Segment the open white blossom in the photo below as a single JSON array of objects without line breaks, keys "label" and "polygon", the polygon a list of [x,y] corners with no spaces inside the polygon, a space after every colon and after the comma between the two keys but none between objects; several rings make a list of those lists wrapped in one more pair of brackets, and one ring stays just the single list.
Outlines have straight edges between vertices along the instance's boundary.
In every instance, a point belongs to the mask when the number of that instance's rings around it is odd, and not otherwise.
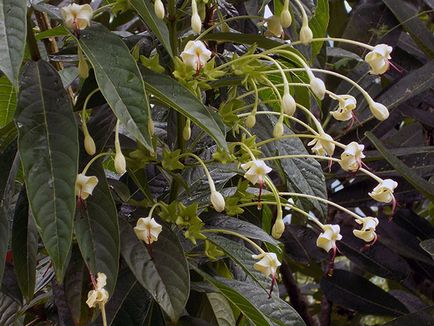
[{"label": "open white blossom", "polygon": [[339,95],[335,96],[331,95],[332,98],[338,101],[339,105],[337,109],[338,110],[332,111],[330,113],[336,120],[341,121],[347,121],[352,119],[353,115],[352,111],[356,108],[357,102],[355,98],[353,96],[349,95]]},{"label": "open white blossom", "polygon": [[357,172],[361,166],[362,158],[366,158],[363,152],[365,146],[356,142],[352,142],[347,145],[344,151],[341,155],[341,159],[339,163],[343,170],[350,172]]},{"label": "open white blossom", "polygon": [[398,183],[391,179],[385,179],[377,185],[369,195],[371,197],[375,200],[379,202],[388,203],[393,202],[395,199],[393,193],[394,193],[394,189],[398,186]]},{"label": "open white blossom", "polygon": [[98,178],[94,176],[85,176],[87,175],[80,173],[82,174],[78,174],[76,179],[75,186],[75,194],[83,200],[86,200],[92,193],[94,189],[98,183]]},{"label": "open white blossom", "polygon": [[261,260],[260,261],[254,264],[254,269],[260,272],[267,277],[271,274],[274,279],[277,269],[281,264],[277,258],[276,254],[274,253],[266,252],[268,253],[262,253],[258,255],[252,255],[252,258],[257,259]]},{"label": "open white blossom", "polygon": [[357,223],[362,225],[362,226],[361,230],[353,230],[354,237],[355,236],[363,240],[368,243],[374,240],[377,236],[375,232],[376,227],[379,223],[379,222],[377,218],[369,217],[363,217],[365,218],[356,219]]},{"label": "open white blossom", "polygon": [[394,48],[385,44],[380,44],[375,46],[373,50],[368,53],[365,57],[365,61],[369,64],[371,69],[370,72],[371,74],[380,75],[384,73],[388,70],[390,65],[389,61],[391,58],[390,54]]},{"label": "open white blossom", "polygon": [[323,226],[323,231],[319,236],[317,239],[316,245],[321,248],[328,252],[333,248],[336,248],[336,241],[338,241],[342,239],[342,235],[340,233],[340,225],[335,225],[327,224]]},{"label": "open white blossom", "polygon": [[241,165],[242,168],[247,171],[244,176],[246,179],[250,181],[254,185],[259,182],[262,183],[262,181],[265,175],[272,171],[272,170],[273,169],[266,165],[264,161],[260,160],[253,160],[249,162]]},{"label": "open white blossom", "polygon": [[109,292],[103,288],[106,286],[106,282],[107,276],[103,273],[98,273],[97,276],[97,280],[96,285],[94,289],[88,292],[88,298],[86,302],[86,304],[90,307],[88,308],[93,308],[97,306],[102,304],[102,305],[106,304],[109,298]]},{"label": "open white blossom", "polygon": [[75,30],[82,30],[89,26],[91,19],[93,15],[93,10],[89,4],[79,5],[73,3],[60,9],[60,12],[63,18],[66,27],[71,28]]},{"label": "open white blossom", "polygon": [[138,239],[142,240],[143,241],[147,244],[149,245],[158,240],[158,237],[162,230],[162,226],[158,223],[156,222],[154,218],[148,217],[144,218],[139,218],[135,227],[134,226],[134,231]]},{"label": "open white blossom", "polygon": [[318,138],[314,138],[313,140],[308,143],[308,146],[313,146],[311,149],[314,153],[320,156],[325,156],[327,155],[331,157],[333,154],[335,149],[335,145],[331,136],[323,132],[319,135],[322,139]]},{"label": "open white blossom", "polygon": [[192,67],[198,71],[210,60],[212,52],[206,48],[205,44],[201,41],[188,41],[183,51],[180,56],[185,64]]}]

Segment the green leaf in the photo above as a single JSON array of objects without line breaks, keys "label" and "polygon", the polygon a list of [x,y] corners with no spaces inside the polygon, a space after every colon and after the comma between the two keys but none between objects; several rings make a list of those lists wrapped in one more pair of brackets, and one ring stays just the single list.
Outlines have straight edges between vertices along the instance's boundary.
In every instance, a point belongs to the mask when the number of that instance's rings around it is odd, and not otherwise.
[{"label": "green leaf", "polygon": [[416,325],[434,325],[434,304],[428,307],[409,314],[404,315],[384,324],[384,326],[393,326]]},{"label": "green leaf", "polygon": [[423,249],[430,254],[433,259],[434,259],[434,239],[429,239],[421,242],[420,245],[422,248]]},{"label": "green leaf", "polygon": [[33,217],[29,213],[29,207],[25,189],[23,189],[19,195],[15,209],[12,233],[12,249],[14,260],[14,266],[18,284],[21,290],[21,292],[28,302],[33,298],[35,288],[36,274],[36,257],[38,250],[38,235],[35,223]]},{"label": "green leaf", "polygon": [[421,177],[405,164],[398,158],[389,151],[383,144],[374,134],[370,132],[364,133],[377,149],[383,156],[395,169],[400,175],[404,178],[418,191],[425,196],[431,200],[434,200],[434,185]]},{"label": "green leaf", "polygon": [[41,236],[49,255],[51,256],[59,283],[62,281],[72,241],[73,221],[76,202],[75,191],[75,181],[77,176],[78,146],[77,124],[74,117],[70,100],[63,86],[57,71],[47,62],[41,60],[37,62],[30,61],[25,65],[20,81],[20,87],[16,115],[16,121],[19,135],[18,139],[19,149],[30,206]]},{"label": "green leaf", "polygon": [[100,164],[94,163],[88,171],[87,175],[92,175],[97,177],[99,181],[91,196],[86,199],[86,205],[77,210],[76,214],[75,229],[75,235],[84,260],[90,271],[95,275],[99,272],[105,273],[107,277],[107,291],[113,295],[119,267],[120,247],[119,231],[117,210],[110,193],[109,187],[103,169]]},{"label": "green leaf", "polygon": [[[309,158],[292,158],[280,160],[281,171],[288,185],[289,190],[320,197],[326,199],[327,193],[324,175],[320,164],[315,159]],[[260,147],[265,157],[281,155],[309,154],[306,149],[302,141],[298,138],[286,138],[276,142],[270,142]],[[254,134],[261,140],[265,140],[273,138],[273,128],[278,118],[266,115],[261,115],[257,117],[257,123],[254,128]],[[316,200],[308,200],[316,208],[324,219],[327,215],[327,205],[323,204]],[[284,126],[284,135],[294,134],[288,127]]]},{"label": "green leaf", "polygon": [[124,221],[120,220],[121,240],[121,253],[126,262],[138,281],[151,295],[154,299],[167,314],[172,321],[176,322],[183,313],[189,295],[190,283],[190,279],[189,272],[183,250],[175,234],[167,228],[163,226],[163,230],[160,234],[157,242],[152,243],[152,258],[150,255],[144,243],[138,239],[130,226]]},{"label": "green leaf", "polygon": [[18,313],[20,309],[20,304],[11,297],[7,295],[4,293],[0,292],[0,325],[14,325],[16,320],[18,316]]},{"label": "green leaf", "polygon": [[5,127],[8,123],[12,121],[16,107],[16,94],[15,90],[13,86],[5,76],[1,76],[0,79],[0,128]]},{"label": "green leaf", "polygon": [[[216,288],[224,297],[230,301],[232,305],[239,309],[254,325],[272,325],[271,321],[250,301],[251,297],[247,298],[232,287],[227,285],[221,281],[203,272],[199,269],[192,266],[191,267],[207,281],[216,287]],[[261,288],[261,294],[267,296]]]},{"label": "green leaf", "polygon": [[199,100],[186,88],[173,79],[166,75],[156,73],[144,67],[143,72],[146,89],[148,91],[169,107],[170,107],[187,117],[199,127],[209,134],[216,142],[219,147],[227,150],[227,144],[223,133],[219,126],[222,123],[217,115],[212,115],[200,100]]},{"label": "green leaf", "polygon": [[19,156],[16,152],[16,145],[11,145],[4,152],[0,154],[0,280],[2,280],[4,271],[6,256],[8,250],[9,240],[9,231],[10,227],[9,222],[12,218],[13,210],[13,201],[15,180],[20,164]]},{"label": "green leaf", "polygon": [[[326,37],[330,17],[329,16],[329,0],[318,0],[314,13],[309,22],[309,26],[313,33],[313,38],[319,38]],[[324,42],[312,42],[312,58],[319,54]]]},{"label": "green leaf", "polygon": [[432,32],[428,29],[426,25],[417,15],[418,13],[416,7],[404,1],[388,0],[383,0],[383,1],[393,14],[403,26],[405,30],[409,33],[415,42],[420,48],[423,51],[431,58],[434,58],[434,41]]},{"label": "green leaf", "polygon": [[152,149],[149,130],[148,131],[149,107],[149,102],[145,91],[142,77],[135,61],[131,55],[128,48],[122,40],[103,26],[96,23],[81,32],[80,37],[77,41],[88,59],[94,68],[95,77],[101,92],[117,117],[132,135],[141,143],[149,149]]},{"label": "green leaf", "polygon": [[334,270],[333,276],[324,276],[321,282],[321,288],[328,299],[334,303],[357,311],[361,313],[377,315],[399,316],[408,312],[407,308],[397,299],[385,291],[375,285],[366,279],[356,274],[342,270]]},{"label": "green leaf", "polygon": [[130,5],[133,7],[140,16],[144,22],[160,41],[163,45],[171,57],[173,57],[173,50],[170,42],[169,31],[166,25],[163,20],[159,19],[155,14],[153,6],[149,0],[129,0]]},{"label": "green leaf", "polygon": [[24,55],[26,35],[26,25],[27,21],[26,17],[27,7],[27,0],[0,0],[0,70],[7,76],[11,83],[17,86],[19,71]]},{"label": "green leaf", "polygon": [[229,303],[225,297],[219,293],[207,293],[206,295],[208,299],[218,325],[219,326],[230,326],[236,324],[235,318],[231,307]]}]

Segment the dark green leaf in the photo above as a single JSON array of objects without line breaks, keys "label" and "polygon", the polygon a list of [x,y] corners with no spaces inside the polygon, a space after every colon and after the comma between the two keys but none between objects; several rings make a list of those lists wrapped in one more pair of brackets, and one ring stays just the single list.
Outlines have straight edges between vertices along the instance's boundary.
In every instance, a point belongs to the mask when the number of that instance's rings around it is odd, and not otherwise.
[{"label": "dark green leaf", "polygon": [[25,190],[24,188],[19,195],[15,209],[12,233],[12,249],[14,260],[15,271],[18,283],[24,298],[29,302],[32,298],[35,290],[36,270],[36,257],[38,249],[38,235],[35,223],[33,218],[30,214],[28,201]]},{"label": "dark green leaf", "polygon": [[416,43],[426,54],[432,58],[434,58],[434,38],[432,32],[428,29],[426,25],[417,15],[418,13],[416,7],[404,1],[390,0],[383,0],[387,7],[391,10],[394,15],[403,26],[405,30],[409,33]]},{"label": "dark green leaf", "polygon": [[429,240],[425,240],[420,243],[420,246],[434,258],[434,239],[427,239]]},{"label": "dark green leaf", "polygon": [[[314,14],[309,21],[309,25],[313,33],[313,38],[319,38],[326,37],[329,20],[329,0],[318,0],[315,9]],[[320,53],[323,43],[324,42],[312,42],[312,57],[314,57]]]},{"label": "dark green leaf", "polygon": [[16,94],[15,90],[13,86],[5,76],[1,76],[0,79],[0,128],[5,127],[8,123],[12,121],[14,114],[16,106]]},{"label": "dark green leaf", "polygon": [[103,26],[95,23],[89,28],[82,31],[78,42],[86,56],[94,68],[95,76],[100,90],[118,119],[136,139],[148,148],[152,148],[148,127],[149,111],[149,103],[146,94],[142,77],[135,61],[124,42],[116,35],[108,30]]},{"label": "dark green leaf", "polygon": [[434,185],[421,177],[405,164],[398,158],[392,154],[390,152],[378,138],[374,134],[370,132],[366,132],[365,134],[383,156],[396,170],[403,177],[417,190],[429,199],[434,200]]},{"label": "dark green leaf", "polygon": [[229,303],[225,297],[219,293],[208,293],[206,294],[218,325],[219,326],[230,326],[235,324],[235,318],[231,307]]},{"label": "dark green leaf", "polygon": [[97,186],[94,190],[92,196],[88,197],[85,207],[77,208],[75,227],[75,235],[84,260],[91,272],[95,275],[99,272],[106,274],[107,278],[107,290],[111,295],[114,290],[119,266],[120,248],[119,231],[117,211],[111,195],[103,169],[99,164],[94,163],[88,171],[88,175],[92,175],[97,177],[99,181]]},{"label": "dark green leaf", "polygon": [[24,55],[26,35],[26,25],[27,21],[26,17],[27,7],[27,0],[0,0],[0,69],[8,78],[12,84],[17,85],[18,79],[19,71]]},{"label": "dark green leaf", "polygon": [[12,220],[13,210],[13,200],[15,180],[20,164],[19,156],[16,152],[16,145],[11,145],[7,150],[0,155],[0,280],[2,280],[4,271],[5,263],[9,242],[9,232],[10,228],[9,221]]},{"label": "dark green leaf", "polygon": [[20,88],[16,116],[16,122],[19,133],[19,150],[24,172],[25,181],[31,210],[46,248],[53,261],[58,281],[62,281],[72,240],[73,221],[76,202],[75,191],[75,181],[77,176],[78,146],[77,125],[72,110],[71,103],[57,72],[48,62],[40,61],[27,63],[20,80]]},{"label": "dark green leaf", "polygon": [[399,316],[408,312],[407,308],[398,300],[366,279],[356,274],[342,270],[335,270],[332,276],[324,276],[321,282],[321,288],[328,300],[334,303],[357,311],[361,313],[377,315]]},{"label": "dark green leaf", "polygon": [[14,325],[16,320],[18,316],[18,312],[20,309],[20,304],[14,300],[14,299],[7,295],[1,292],[0,293],[0,325]]},{"label": "dark green leaf", "polygon": [[146,89],[164,103],[168,106],[174,109],[185,116],[190,118],[194,123],[210,135],[216,142],[219,147],[227,150],[227,146],[224,135],[218,124],[222,123],[216,115],[212,115],[204,105],[186,88],[173,79],[165,75],[156,73],[144,67],[143,72]]},{"label": "dark green leaf", "polygon": [[434,306],[431,306],[413,313],[404,315],[384,324],[384,326],[394,326],[417,325],[434,325]]},{"label": "dark green leaf", "polygon": [[128,0],[131,5],[137,12],[145,23],[160,41],[166,49],[170,56],[173,56],[173,50],[171,46],[169,35],[169,31],[166,25],[163,20],[159,19],[156,15],[154,10],[153,5],[149,0]]},{"label": "dark green leaf", "polygon": [[152,258],[150,255],[144,243],[137,238],[132,229],[125,221],[120,220],[121,240],[121,253],[126,262],[138,281],[151,295],[154,299],[167,314],[172,321],[176,321],[183,313],[189,294],[189,287],[190,279],[189,272],[183,250],[177,238],[170,229],[163,227],[163,231],[159,235],[158,241],[152,244]]},{"label": "dark green leaf", "polygon": [[213,216],[206,219],[204,221],[206,224],[205,228],[219,229],[236,231],[236,232],[245,236],[249,238],[258,240],[266,242],[278,247],[278,242],[262,229],[255,225],[249,222],[234,218],[227,217],[223,215],[216,215],[218,216]]}]

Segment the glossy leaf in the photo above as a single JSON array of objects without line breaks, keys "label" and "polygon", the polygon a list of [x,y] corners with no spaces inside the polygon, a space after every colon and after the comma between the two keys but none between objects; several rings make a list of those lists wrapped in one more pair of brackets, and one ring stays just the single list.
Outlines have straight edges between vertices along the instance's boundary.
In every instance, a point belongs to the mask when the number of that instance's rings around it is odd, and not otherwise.
[{"label": "glossy leaf", "polygon": [[189,90],[172,78],[166,75],[156,73],[144,67],[143,72],[146,90],[155,96],[169,107],[174,109],[185,116],[190,118],[195,124],[209,134],[216,142],[220,148],[227,149],[227,145],[225,140],[225,136],[219,126],[222,123],[216,115],[212,115],[200,100],[197,99]]},{"label": "glossy leaf", "polygon": [[429,239],[421,242],[420,245],[426,252],[430,254],[433,259],[434,259],[434,239]]},{"label": "glossy leaf", "polygon": [[391,295],[359,275],[342,270],[336,269],[332,276],[324,276],[321,282],[321,288],[328,300],[336,304],[368,314],[379,315],[398,316],[408,312],[407,308],[399,301]]},{"label": "glossy leaf", "polygon": [[9,231],[10,227],[9,222],[12,218],[13,214],[13,203],[15,179],[20,165],[19,155],[15,153],[17,150],[15,145],[11,145],[4,152],[0,154],[0,280],[2,280],[5,266],[6,257],[9,245]]},{"label": "glossy leaf", "polygon": [[38,249],[38,235],[35,223],[33,217],[29,213],[29,208],[28,201],[25,190],[22,190],[18,198],[15,210],[12,233],[12,250],[13,254],[15,271],[21,292],[29,303],[32,298],[35,290],[36,272],[36,257]]},{"label": "glossy leaf", "polygon": [[236,323],[234,315],[231,307],[229,303],[225,297],[218,293],[206,293],[207,297],[213,312],[216,320],[219,326],[230,326]]},{"label": "glossy leaf", "polygon": [[[329,0],[318,0],[315,9],[314,14],[310,20],[309,25],[313,33],[313,37],[316,38],[326,37],[330,17],[329,16]],[[311,44],[312,48],[312,58],[319,54],[323,45],[323,42],[314,42]]]},{"label": "glossy leaf", "polygon": [[20,89],[16,114],[16,122],[19,133],[18,144],[30,206],[43,241],[47,250],[53,261],[58,281],[62,281],[72,240],[73,220],[76,202],[75,191],[75,182],[77,174],[78,148],[77,125],[72,110],[71,103],[57,72],[48,62],[40,61],[27,63],[20,79]]},{"label": "glossy leaf", "polygon": [[2,128],[12,121],[14,114],[16,106],[16,94],[15,90],[13,86],[5,76],[1,76],[0,79],[0,128]]},{"label": "glossy leaf", "polygon": [[131,6],[135,9],[145,23],[160,41],[166,49],[170,56],[173,56],[173,50],[171,46],[169,35],[169,31],[164,21],[160,19],[156,16],[153,4],[148,0],[130,0],[129,2]]},{"label": "glossy leaf", "polygon": [[163,231],[159,235],[158,241],[152,244],[152,258],[150,255],[144,243],[137,238],[132,228],[124,221],[120,220],[121,240],[121,253],[126,262],[138,281],[151,295],[154,299],[167,314],[172,321],[177,321],[183,313],[189,294],[190,276],[183,250],[176,236],[167,228],[163,227]]},{"label": "glossy leaf", "polygon": [[27,7],[27,0],[0,0],[0,69],[8,78],[12,84],[17,85],[18,81],[19,70],[24,56],[25,43],[26,37],[26,25],[27,21],[26,17]]},{"label": "glossy leaf", "polygon": [[409,167],[405,164],[398,158],[394,155],[389,152],[389,151],[384,145],[374,134],[370,132],[366,132],[365,136],[366,135],[383,156],[400,174],[403,177],[417,190],[429,199],[434,200],[434,185],[427,181],[422,178]]},{"label": "glossy leaf", "polygon": [[97,186],[94,190],[92,195],[87,198],[85,207],[81,207],[77,209],[75,225],[75,235],[84,260],[90,271],[95,275],[99,272],[103,272],[107,277],[107,291],[113,295],[119,267],[120,247],[118,217],[116,207],[111,196],[103,168],[95,162],[88,171],[88,175],[96,176],[99,181]]},{"label": "glossy leaf", "polygon": [[384,326],[392,326],[415,325],[434,325],[434,304],[424,309],[408,314],[402,316],[392,320],[384,324]]},{"label": "glossy leaf", "polygon": [[103,26],[95,23],[91,27],[86,29],[81,32],[78,42],[94,69],[95,76],[100,90],[115,114],[120,121],[137,140],[148,148],[152,148],[150,138],[150,134],[148,129],[149,109],[149,104],[140,72],[134,59],[131,55],[128,48],[122,40],[116,35],[108,30]]}]

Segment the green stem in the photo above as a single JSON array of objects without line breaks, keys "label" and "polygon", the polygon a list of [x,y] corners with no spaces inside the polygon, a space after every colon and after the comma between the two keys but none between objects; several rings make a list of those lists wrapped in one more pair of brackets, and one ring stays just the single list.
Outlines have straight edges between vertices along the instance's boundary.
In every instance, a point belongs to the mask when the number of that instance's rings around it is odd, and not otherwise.
[{"label": "green stem", "polygon": [[215,185],[213,180],[206,165],[201,158],[196,155],[192,153],[184,153],[179,156],[179,158],[185,157],[189,156],[192,157],[202,166],[207,177],[210,189],[211,192],[216,191]]},{"label": "green stem", "polygon": [[257,249],[261,254],[264,254],[265,252],[262,248],[253,241],[250,239],[234,231],[227,230],[221,229],[202,229],[201,232],[204,233],[220,233],[235,236],[247,242]]},{"label": "green stem", "polygon": [[115,154],[111,153],[106,152],[102,153],[101,153],[93,157],[87,164],[81,173],[85,175],[87,171],[94,162],[101,157],[106,156],[112,156]]},{"label": "green stem", "polygon": [[[355,41],[353,40],[341,38],[327,37],[323,37],[325,38],[313,38],[311,42],[315,42],[332,41],[346,43],[351,44],[365,48],[372,51],[374,48],[373,46],[360,42]],[[292,42],[291,45],[297,45],[302,43],[299,41],[294,41],[296,42]]]}]

